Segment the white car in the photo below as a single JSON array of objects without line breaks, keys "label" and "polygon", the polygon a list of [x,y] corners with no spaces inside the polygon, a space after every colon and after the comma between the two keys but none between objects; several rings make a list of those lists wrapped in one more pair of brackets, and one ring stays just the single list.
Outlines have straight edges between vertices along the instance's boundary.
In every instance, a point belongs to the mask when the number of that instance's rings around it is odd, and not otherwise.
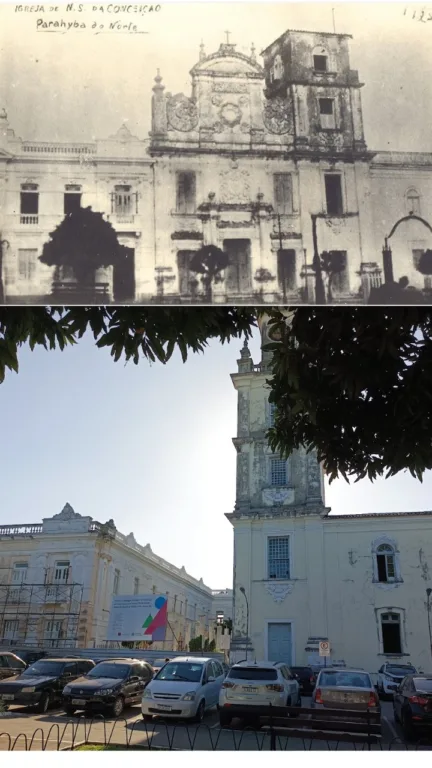
[{"label": "white car", "polygon": [[394,692],[395,692],[405,676],[413,674],[417,674],[417,670],[411,665],[404,665],[390,662],[384,664],[380,669],[378,673],[378,679],[377,686],[378,692],[382,697],[387,696],[393,697]]},{"label": "white car", "polygon": [[219,716],[221,726],[229,725],[234,717],[250,717],[252,713],[250,708],[254,706],[266,707],[270,705],[279,707],[292,706],[301,706],[301,699],[299,683],[288,666],[281,662],[264,661],[260,662],[243,661],[233,665],[223,682],[219,697]]},{"label": "white car", "polygon": [[145,689],[142,699],[142,716],[144,721],[150,720],[155,716],[166,718],[183,718],[192,719],[196,722],[201,722],[207,709],[218,705],[219,692],[225,677],[225,672],[220,662],[214,659],[198,657],[178,657],[171,660],[162,667]]}]

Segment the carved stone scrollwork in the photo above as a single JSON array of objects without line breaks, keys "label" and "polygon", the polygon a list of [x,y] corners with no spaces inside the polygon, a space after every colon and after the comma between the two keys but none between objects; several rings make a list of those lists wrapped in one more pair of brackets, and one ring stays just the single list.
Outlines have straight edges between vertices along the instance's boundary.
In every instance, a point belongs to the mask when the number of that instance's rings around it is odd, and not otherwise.
[{"label": "carved stone scrollwork", "polygon": [[249,133],[251,129],[250,130],[250,126],[246,123],[242,123],[240,126],[240,131],[243,133]]},{"label": "carved stone scrollwork", "polygon": [[220,176],[221,183],[220,194],[222,202],[229,203],[248,203],[251,199],[250,176],[248,171],[244,170],[232,169],[234,170],[221,171]]},{"label": "carved stone scrollwork", "polygon": [[248,93],[248,83],[240,83],[226,82],[222,82],[215,82],[213,85],[213,91],[221,93]]},{"label": "carved stone scrollwork", "polygon": [[178,94],[167,100],[167,116],[169,125],[172,129],[184,132],[192,131],[198,125],[198,111],[195,102],[182,94]]},{"label": "carved stone scrollwork", "polygon": [[238,105],[233,103],[227,102],[221,109],[219,113],[219,117],[224,124],[231,128],[240,123],[242,118],[242,112]]},{"label": "carved stone scrollwork", "polygon": [[223,96],[220,94],[214,94],[211,100],[213,105],[218,106],[220,106],[223,102]]},{"label": "carved stone scrollwork", "polygon": [[325,132],[320,132],[317,137],[320,147],[324,149],[333,150],[342,150],[344,143],[343,135],[341,133]]},{"label": "carved stone scrollwork", "polygon": [[280,135],[293,132],[293,117],[290,102],[286,99],[278,97],[266,103],[263,114],[263,121],[266,128],[272,134]]},{"label": "carved stone scrollwork", "polygon": [[293,589],[293,585],[291,584],[270,583],[265,585],[266,590],[270,596],[271,596],[275,603],[282,603],[288,594],[291,594]]}]

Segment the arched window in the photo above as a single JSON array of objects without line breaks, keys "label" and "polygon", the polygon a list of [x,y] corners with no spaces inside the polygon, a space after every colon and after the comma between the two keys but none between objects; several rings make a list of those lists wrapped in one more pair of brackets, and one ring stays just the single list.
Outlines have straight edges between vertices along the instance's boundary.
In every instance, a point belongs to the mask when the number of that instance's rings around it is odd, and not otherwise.
[{"label": "arched window", "polygon": [[373,583],[390,587],[395,584],[403,582],[400,567],[400,556],[397,542],[384,534],[376,539],[372,544],[373,572]]},{"label": "arched window", "polygon": [[395,580],[396,573],[395,570],[395,555],[394,548],[389,544],[382,544],[377,547],[376,553],[378,577],[378,582],[387,582]]},{"label": "arched window", "polygon": [[405,197],[406,199],[406,209],[408,214],[412,214],[420,216],[420,194],[415,188],[411,188],[407,190]]}]

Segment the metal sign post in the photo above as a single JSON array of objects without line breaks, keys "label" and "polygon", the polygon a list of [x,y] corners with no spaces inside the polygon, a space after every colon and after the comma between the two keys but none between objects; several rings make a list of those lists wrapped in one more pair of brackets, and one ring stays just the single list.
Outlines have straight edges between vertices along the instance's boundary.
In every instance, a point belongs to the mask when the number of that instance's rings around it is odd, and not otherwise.
[{"label": "metal sign post", "polygon": [[320,641],[319,644],[319,656],[324,657],[324,665],[326,668],[326,660],[330,655],[330,643],[327,641]]}]

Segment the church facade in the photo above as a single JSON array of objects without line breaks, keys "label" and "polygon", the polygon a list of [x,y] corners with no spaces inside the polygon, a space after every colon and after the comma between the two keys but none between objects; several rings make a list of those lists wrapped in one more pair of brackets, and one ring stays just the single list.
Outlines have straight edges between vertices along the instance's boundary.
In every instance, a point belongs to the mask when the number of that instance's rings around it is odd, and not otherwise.
[{"label": "church facade", "polygon": [[[232,380],[238,396],[238,429],[233,441],[237,452],[237,491],[234,512],[226,515],[234,529],[234,613],[231,661],[248,658],[280,660],[292,665],[320,664],[319,642],[324,639],[330,643],[330,663],[342,663],[376,673],[385,661],[411,663],[427,672],[432,664],[431,610],[432,578],[432,511],[397,513],[374,513],[333,515],[325,503],[323,473],[315,455],[298,449],[286,462],[271,453],[264,434],[272,422],[272,409],[268,402],[268,362],[265,351],[260,362],[255,365],[245,345]],[[262,329],[264,343],[268,340],[265,322]]]},{"label": "church facade", "polygon": [[111,138],[79,144],[23,140],[15,135],[4,110],[0,116],[0,225],[4,288],[8,301],[43,298],[49,295],[53,278],[60,282],[71,277],[42,265],[38,258],[51,231],[78,206],[90,206],[111,221],[125,250],[124,265],[97,273],[95,280],[106,287],[106,298],[118,301],[194,303],[202,300],[205,292],[199,275],[190,267],[194,254],[204,245],[215,245],[227,255],[227,264],[212,287],[214,303],[294,303],[315,301],[314,255],[331,252],[339,266],[332,276],[330,301],[361,303],[385,277],[382,249],[396,222],[403,219],[391,238],[394,279],[407,276],[414,287],[429,288],[431,279],[415,270],[422,252],[432,246],[432,233],[427,217],[432,198],[432,154],[376,151],[366,145],[361,98],[362,83],[357,70],[351,70],[348,35],[289,30],[263,51],[261,64],[253,47],[247,56],[228,40],[208,56],[202,45],[198,61],[191,71],[191,93],[169,93],[158,71],[153,89],[150,139],[134,138],[125,125]]}]

